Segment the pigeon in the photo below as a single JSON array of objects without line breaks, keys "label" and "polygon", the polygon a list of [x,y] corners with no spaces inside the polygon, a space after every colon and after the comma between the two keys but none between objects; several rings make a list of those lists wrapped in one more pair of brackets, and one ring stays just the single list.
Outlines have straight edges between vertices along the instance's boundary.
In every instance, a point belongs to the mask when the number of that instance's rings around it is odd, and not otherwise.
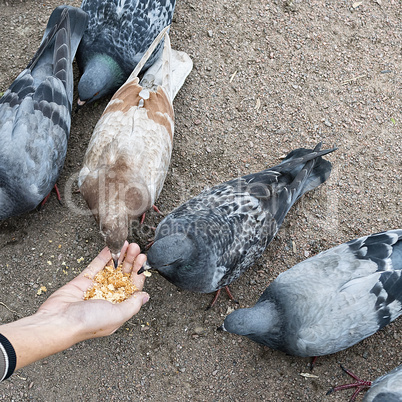
[{"label": "pigeon", "polygon": [[[78,107],[107,95],[112,94],[124,83],[158,34],[163,28],[171,24],[176,0],[82,0],[81,8],[89,14],[88,26],[84,34],[77,53],[77,64],[82,75],[78,85]],[[148,59],[142,69],[145,70],[154,64],[162,52],[163,40]]]},{"label": "pigeon", "polygon": [[63,166],[66,153],[71,121],[71,113],[73,93],[73,77],[72,62],[87,23],[87,15],[82,9],[69,6],[60,6],[53,11],[49,19],[40,47],[25,70],[23,70],[11,85],[0,100],[0,219],[4,219],[34,210],[50,192],[54,186]]},{"label": "pigeon", "polygon": [[[119,253],[127,237],[132,220],[142,215],[154,204],[160,193],[169,167],[173,143],[174,129],[174,113],[172,101],[192,69],[193,64],[187,53],[171,50],[167,26],[157,37],[131,75],[111,99],[95,128],[84,158],[83,166],[79,174],[78,183],[81,192],[99,225],[102,234],[112,254],[114,261],[118,261]],[[162,56],[147,71],[140,82],[137,76],[153,50],[164,37],[164,46]]]},{"label": "pigeon", "polygon": [[382,376],[378,378],[372,382],[371,387],[364,397],[363,402],[402,402],[402,364],[389,373]]},{"label": "pigeon", "polygon": [[355,400],[359,392],[367,388],[370,388],[363,398],[363,402],[402,402],[402,364],[388,373],[379,377],[372,382],[362,380],[350,371],[341,366],[344,371],[356,381],[354,383],[342,385],[332,388],[327,393],[327,395],[340,390],[356,388],[350,399],[351,402]]},{"label": "pigeon", "polygon": [[359,238],[337,246],[301,262],[278,276],[267,288],[253,307],[236,310],[225,318],[222,329],[235,334],[246,336],[256,342],[291,355],[306,357],[313,357],[336,353],[349,347],[372,335],[397,318],[402,311],[402,229],[395,229]]},{"label": "pigeon", "polygon": [[260,257],[267,246],[276,234],[290,208],[304,193],[317,187],[329,177],[332,164],[321,157],[336,149],[321,150],[321,143],[313,150],[301,148],[290,152],[282,163],[272,168],[231,180],[208,189],[181,205],[164,218],[157,228],[154,242],[148,252],[147,261],[140,271],[152,268],[156,270],[169,281],[183,289],[201,293],[218,292],[210,307],[214,304],[221,288],[225,288],[230,296],[228,285],[236,279]]}]

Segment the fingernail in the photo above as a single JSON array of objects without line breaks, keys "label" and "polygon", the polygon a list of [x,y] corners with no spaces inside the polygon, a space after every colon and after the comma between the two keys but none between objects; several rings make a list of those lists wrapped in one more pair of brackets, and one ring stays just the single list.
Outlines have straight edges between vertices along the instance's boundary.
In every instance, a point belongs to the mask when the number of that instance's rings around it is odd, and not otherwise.
[{"label": "fingernail", "polygon": [[147,293],[144,297],[143,296],[142,303],[143,305],[149,301],[150,297]]}]

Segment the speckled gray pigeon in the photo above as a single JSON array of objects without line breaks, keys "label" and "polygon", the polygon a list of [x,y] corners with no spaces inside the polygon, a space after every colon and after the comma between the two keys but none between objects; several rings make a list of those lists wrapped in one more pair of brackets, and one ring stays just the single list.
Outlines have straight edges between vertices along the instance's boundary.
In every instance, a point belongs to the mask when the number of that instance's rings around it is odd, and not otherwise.
[{"label": "speckled gray pigeon", "polygon": [[290,208],[304,193],[315,188],[328,178],[331,170],[331,163],[320,156],[331,153],[334,149],[320,151],[321,143],[313,150],[299,148],[291,152],[281,164],[257,173],[244,176],[216,186],[191,199],[170,213],[158,226],[154,243],[148,253],[148,265],[142,269],[152,268],[158,270],[160,274],[180,288],[203,293],[214,292],[226,287],[237,278],[258,259],[277,232]]},{"label": "speckled gray pigeon", "polygon": [[[81,7],[89,14],[88,26],[84,34],[77,53],[77,63],[82,75],[78,84],[79,106],[113,93],[124,83],[158,34],[165,27],[171,24],[173,14],[175,6],[175,0],[83,0]],[[143,71],[153,65],[162,52],[163,46],[163,40],[148,60],[144,67]]]},{"label": "speckled gray pigeon", "polygon": [[73,92],[73,79],[72,62],[87,22],[87,14],[79,8],[67,6],[60,6],[55,9],[51,15],[40,47],[27,67],[15,80],[0,100],[0,220],[24,213],[35,208],[54,187],[64,163],[70,129]]},{"label": "speckled gray pigeon", "polygon": [[402,402],[402,364],[390,372],[380,377],[373,381],[362,380],[350,371],[345,368],[341,365],[342,370],[344,371],[355,380],[355,382],[334,387],[327,392],[327,395],[337,391],[355,388],[355,390],[350,399],[350,401],[354,401],[359,393],[360,392],[365,389],[370,388],[363,398],[363,402]]},{"label": "speckled gray pigeon", "polygon": [[402,311],[402,228],[359,238],[332,248],[302,262],[282,273],[270,284],[253,307],[237,310],[227,316],[221,328],[229,332],[246,336],[256,342],[292,355],[305,357],[332,354],[350,347],[373,334],[398,317]]}]

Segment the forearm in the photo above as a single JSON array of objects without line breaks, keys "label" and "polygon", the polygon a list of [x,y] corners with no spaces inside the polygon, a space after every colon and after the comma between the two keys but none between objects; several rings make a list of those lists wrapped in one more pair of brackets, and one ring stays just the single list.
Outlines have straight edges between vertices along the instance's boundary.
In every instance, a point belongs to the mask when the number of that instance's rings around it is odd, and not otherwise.
[{"label": "forearm", "polygon": [[42,305],[36,314],[5,325],[0,325],[0,333],[12,344],[11,358],[12,364],[8,365],[9,344],[6,351],[3,347],[0,351],[0,368],[4,376],[10,375],[14,364],[14,350],[16,357],[16,370],[41,359],[64,350],[79,342],[87,339],[109,335],[116,331],[121,325],[139,311],[142,305],[148,301],[150,295],[141,291],[144,284],[145,276],[136,274],[146,260],[146,256],[140,253],[139,245],[133,243],[129,245],[127,241],[121,251],[121,255],[124,256],[123,271],[130,274],[133,282],[139,291],[134,293],[129,299],[117,304],[113,304],[105,300],[84,300],[83,294],[93,283],[92,279],[107,263],[110,259],[110,252],[106,247],[80,275],[53,293]]},{"label": "forearm", "polygon": [[57,317],[37,313],[31,316],[26,317],[14,322],[0,326],[0,333],[7,338],[14,348],[17,358],[16,369],[20,368],[51,355],[66,349],[81,340],[75,330],[61,319]]}]

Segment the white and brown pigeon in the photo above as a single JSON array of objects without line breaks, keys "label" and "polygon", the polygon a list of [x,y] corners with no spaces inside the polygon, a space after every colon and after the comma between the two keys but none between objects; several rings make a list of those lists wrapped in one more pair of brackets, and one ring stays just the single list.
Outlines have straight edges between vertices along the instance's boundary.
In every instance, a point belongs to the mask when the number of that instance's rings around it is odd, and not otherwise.
[{"label": "white and brown pigeon", "polygon": [[[109,94],[112,94],[124,83],[158,34],[165,27],[171,24],[175,6],[175,0],[82,0],[81,8],[89,14],[89,21],[77,53],[77,64],[82,75],[78,85],[78,107]],[[163,39],[144,65],[144,71],[156,62],[162,52],[163,44]]]},{"label": "white and brown pigeon", "polygon": [[[187,53],[171,50],[167,26],[158,36],[127,80],[111,99],[95,128],[84,158],[83,167],[80,172],[78,182],[80,190],[99,225],[102,234],[116,262],[120,250],[127,237],[132,220],[143,215],[147,210],[153,206],[161,191],[170,163],[174,132],[174,121],[173,100],[192,68],[192,62]],[[146,61],[162,38],[165,40],[162,56],[145,74],[140,83],[138,75]]]},{"label": "white and brown pigeon", "polygon": [[312,357],[330,354],[346,349],[372,335],[401,315],[402,311],[402,228],[362,237],[337,246],[299,263],[290,269],[280,274],[267,288],[253,307],[239,309],[228,315],[224,321],[222,329],[235,334],[246,336],[256,342],[292,355],[307,357]]},{"label": "white and brown pigeon", "polygon": [[151,268],[155,269],[168,280],[180,288],[201,293],[217,292],[213,305],[221,289],[225,288],[231,298],[228,286],[246,270],[256,262],[278,231],[286,215],[292,206],[304,193],[317,187],[329,177],[331,170],[331,163],[321,157],[335,150],[320,150],[321,144],[318,144],[314,150],[301,148],[293,151],[278,165],[260,172],[237,178],[210,188],[176,208],[158,225],[154,242],[148,253],[147,264],[140,271]]},{"label": "white and brown pigeon", "polygon": [[68,6],[60,6],[55,9],[49,19],[40,47],[25,70],[21,72],[0,100],[0,220],[33,210],[47,196],[55,185],[64,163],[70,130],[73,93],[73,75],[72,62],[87,22],[87,14],[79,8]]}]

